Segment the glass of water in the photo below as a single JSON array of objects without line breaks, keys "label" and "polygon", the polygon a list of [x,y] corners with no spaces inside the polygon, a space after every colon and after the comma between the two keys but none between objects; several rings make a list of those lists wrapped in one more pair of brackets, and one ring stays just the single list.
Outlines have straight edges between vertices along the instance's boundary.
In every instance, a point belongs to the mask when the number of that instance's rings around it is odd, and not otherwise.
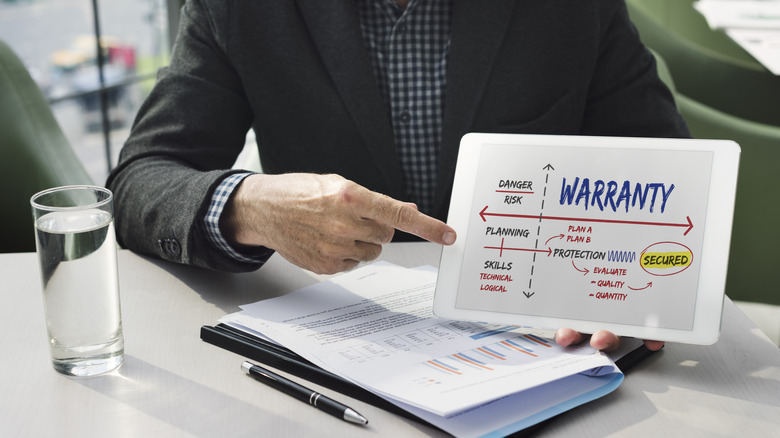
[{"label": "glass of water", "polygon": [[43,300],[53,366],[58,372],[72,376],[92,376],[108,372],[122,365],[124,349],[119,296],[116,241],[113,217],[113,194],[107,189],[95,186],[65,186],[45,190],[34,195],[31,199],[43,292]]}]

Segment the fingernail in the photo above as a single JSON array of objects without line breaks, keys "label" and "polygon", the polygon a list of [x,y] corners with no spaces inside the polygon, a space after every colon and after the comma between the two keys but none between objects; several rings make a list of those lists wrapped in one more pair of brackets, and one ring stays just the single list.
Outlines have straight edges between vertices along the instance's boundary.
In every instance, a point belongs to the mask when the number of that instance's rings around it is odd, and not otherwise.
[{"label": "fingernail", "polygon": [[592,347],[600,351],[611,351],[615,349],[616,349],[619,344],[619,341],[604,341],[600,342],[596,342],[592,343]]},{"label": "fingernail", "polygon": [[456,234],[455,233],[451,231],[446,231],[442,237],[442,240],[445,245],[451,245],[455,242],[456,238]]}]

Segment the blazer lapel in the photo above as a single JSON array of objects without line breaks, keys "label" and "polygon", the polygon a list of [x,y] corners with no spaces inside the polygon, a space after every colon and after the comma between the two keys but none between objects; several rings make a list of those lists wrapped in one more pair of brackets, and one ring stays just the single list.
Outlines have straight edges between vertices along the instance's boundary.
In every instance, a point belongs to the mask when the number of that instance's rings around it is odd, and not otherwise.
[{"label": "blazer lapel", "polygon": [[394,137],[390,120],[373,73],[368,54],[365,48],[354,1],[298,0],[301,13],[306,22],[312,38],[331,77],[342,98],[344,104],[351,115],[389,189],[388,195],[401,199],[406,196],[405,185],[402,170],[395,151]]},{"label": "blazer lapel", "polygon": [[468,132],[479,104],[496,55],[503,40],[516,0],[491,0],[487,2],[468,0],[455,0],[452,16],[452,36],[448,61],[441,146],[440,147],[434,212],[442,212],[447,206],[451,191],[451,182],[454,174],[460,140],[463,135]]}]

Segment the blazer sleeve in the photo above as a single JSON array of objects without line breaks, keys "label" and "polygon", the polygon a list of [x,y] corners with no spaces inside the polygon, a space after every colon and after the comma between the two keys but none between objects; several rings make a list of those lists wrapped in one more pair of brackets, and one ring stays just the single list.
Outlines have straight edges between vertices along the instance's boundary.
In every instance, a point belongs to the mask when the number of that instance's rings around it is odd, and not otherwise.
[{"label": "blazer sleeve", "polygon": [[244,96],[241,81],[228,61],[226,26],[218,26],[229,14],[228,7],[218,11],[209,10],[197,0],[187,2],[182,11],[178,38],[168,67],[160,71],[156,85],[139,111],[129,139],[122,149],[118,166],[109,176],[106,185],[115,194],[115,213],[117,234],[120,245],[140,253],[152,255],[171,261],[227,271],[245,271],[258,268],[261,263],[240,263],[213,247],[206,235],[204,219],[213,192],[222,180],[234,171],[228,170],[243,146],[252,118],[252,111]]}]

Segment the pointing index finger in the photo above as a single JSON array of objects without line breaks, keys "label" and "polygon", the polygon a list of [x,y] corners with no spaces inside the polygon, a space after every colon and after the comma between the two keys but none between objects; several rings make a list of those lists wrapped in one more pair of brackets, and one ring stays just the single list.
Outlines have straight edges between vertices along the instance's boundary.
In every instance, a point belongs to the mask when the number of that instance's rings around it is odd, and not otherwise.
[{"label": "pointing index finger", "polygon": [[372,218],[376,221],[402,231],[413,234],[426,240],[443,245],[450,245],[455,242],[456,236],[454,229],[439,220],[426,215],[418,210],[413,204],[405,203],[380,194],[373,205]]}]

